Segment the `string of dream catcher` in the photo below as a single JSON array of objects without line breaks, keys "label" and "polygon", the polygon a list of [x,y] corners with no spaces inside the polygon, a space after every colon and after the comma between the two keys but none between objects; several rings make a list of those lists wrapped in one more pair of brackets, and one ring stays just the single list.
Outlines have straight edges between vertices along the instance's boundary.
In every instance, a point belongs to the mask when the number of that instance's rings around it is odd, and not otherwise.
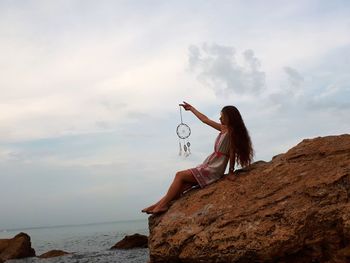
[{"label": "string of dream catcher", "polygon": [[191,133],[191,129],[190,128],[187,124],[183,123],[181,105],[180,108],[180,114],[181,122],[177,127],[176,132],[179,138],[179,156],[183,155],[182,154],[186,157],[190,155],[191,154],[190,147],[190,142],[188,141],[188,137],[189,137]]}]

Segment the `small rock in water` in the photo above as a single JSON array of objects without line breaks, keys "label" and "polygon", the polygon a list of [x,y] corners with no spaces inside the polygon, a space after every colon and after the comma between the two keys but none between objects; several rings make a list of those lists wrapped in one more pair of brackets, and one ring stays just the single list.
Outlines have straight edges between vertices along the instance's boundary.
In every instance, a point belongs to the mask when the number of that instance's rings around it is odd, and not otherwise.
[{"label": "small rock in water", "polygon": [[125,236],[124,239],[123,239],[114,245],[111,249],[123,249],[142,248],[147,248],[148,246],[148,237],[144,235],[141,235],[137,233],[136,234],[128,236]]},{"label": "small rock in water", "polygon": [[71,254],[71,253],[60,250],[51,250],[37,257],[40,258],[49,258],[61,256]]}]

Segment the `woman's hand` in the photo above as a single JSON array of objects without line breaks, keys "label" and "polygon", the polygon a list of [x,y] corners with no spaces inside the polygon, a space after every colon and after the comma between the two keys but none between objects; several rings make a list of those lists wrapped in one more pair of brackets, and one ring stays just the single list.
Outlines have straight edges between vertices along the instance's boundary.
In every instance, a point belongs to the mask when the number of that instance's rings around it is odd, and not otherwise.
[{"label": "woman's hand", "polygon": [[237,176],[233,173],[235,172],[229,172],[228,176],[227,174],[227,179],[231,181],[235,181],[237,178]]},{"label": "woman's hand", "polygon": [[186,111],[191,110],[192,110],[193,106],[192,108],[192,105],[188,104],[187,102],[183,101],[183,104],[179,104],[180,106],[184,106],[183,107]]}]

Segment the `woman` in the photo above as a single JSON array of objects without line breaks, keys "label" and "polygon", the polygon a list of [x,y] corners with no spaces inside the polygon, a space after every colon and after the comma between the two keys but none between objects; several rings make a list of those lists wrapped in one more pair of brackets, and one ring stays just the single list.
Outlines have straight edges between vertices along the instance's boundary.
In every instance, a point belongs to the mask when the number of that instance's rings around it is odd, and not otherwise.
[{"label": "woman", "polygon": [[153,205],[142,210],[142,212],[153,214],[161,213],[167,211],[171,201],[179,197],[185,191],[198,184],[202,188],[214,182],[223,177],[228,162],[229,164],[229,175],[233,177],[234,168],[236,163],[242,167],[248,166],[252,162],[253,156],[253,150],[251,140],[240,113],[236,107],[232,106],[226,106],[222,109],[219,124],[201,113],[188,103],[184,102],[184,104],[180,104],[186,111],[190,111],[204,123],[212,127],[220,132],[216,139],[214,147],[214,152],[209,156],[205,160],[202,164],[194,168],[177,172],[173,181],[166,195],[159,201]]}]

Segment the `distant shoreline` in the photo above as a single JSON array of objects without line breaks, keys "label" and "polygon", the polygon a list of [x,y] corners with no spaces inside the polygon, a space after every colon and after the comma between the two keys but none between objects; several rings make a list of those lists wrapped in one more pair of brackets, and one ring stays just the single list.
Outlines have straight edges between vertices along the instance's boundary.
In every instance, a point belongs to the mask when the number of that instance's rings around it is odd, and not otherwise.
[{"label": "distant shoreline", "polygon": [[144,221],[148,220],[147,218],[145,219],[136,219],[126,220],[114,221],[96,222],[90,223],[76,224],[58,225],[46,226],[26,227],[17,228],[9,229],[0,229],[0,233],[2,233],[27,230],[42,229],[58,228],[73,227],[81,226],[98,225],[108,224],[119,223],[124,223],[131,222]]}]

